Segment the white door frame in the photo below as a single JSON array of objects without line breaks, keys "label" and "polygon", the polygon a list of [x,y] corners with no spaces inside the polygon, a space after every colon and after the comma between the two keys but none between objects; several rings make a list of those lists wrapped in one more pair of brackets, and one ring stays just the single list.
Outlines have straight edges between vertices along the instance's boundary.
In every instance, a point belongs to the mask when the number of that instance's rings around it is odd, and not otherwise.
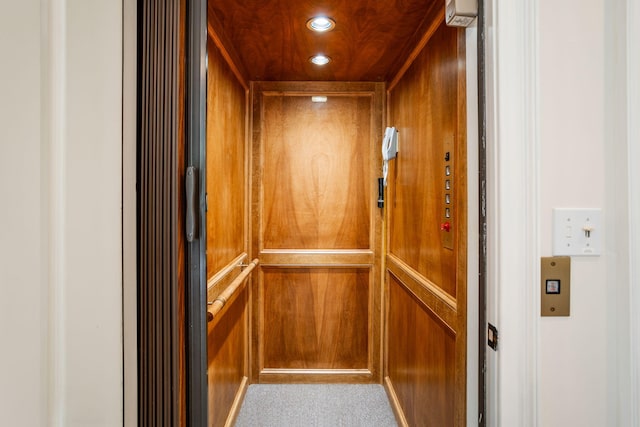
[{"label": "white door frame", "polygon": [[[539,260],[540,256],[538,183],[540,175],[538,126],[538,80],[537,17],[538,0],[516,0],[509,1],[485,0],[486,13],[487,121],[488,221],[488,282],[487,319],[500,328],[499,352],[489,351],[487,356],[488,370],[488,426],[538,426],[538,352]],[[629,325],[618,325],[629,330],[628,341],[623,337],[617,342],[618,351],[628,354],[629,365],[619,367],[618,377],[630,376],[628,405],[623,402],[610,406],[623,419],[630,419],[630,425],[640,425],[640,409],[635,402],[640,401],[640,368],[637,363],[640,358],[640,267],[636,261],[640,256],[640,167],[640,88],[637,77],[640,73],[640,0],[626,0],[626,75],[626,105],[621,107],[626,118],[626,139],[623,143],[628,152],[628,213],[629,247],[616,248],[628,253],[629,283],[622,283],[629,295]]]},{"label": "white door frame", "polygon": [[537,426],[537,381],[538,323],[536,307],[539,297],[536,292],[539,275],[538,209],[539,203],[537,194],[539,161],[537,79],[537,0],[500,1],[486,0],[486,39],[487,186],[487,226],[488,230],[487,275],[487,321],[499,328],[498,353],[487,349],[487,423],[492,426]]},{"label": "white door frame", "polygon": [[627,100],[627,136],[629,183],[628,187],[629,207],[629,238],[630,316],[630,376],[631,380],[630,407],[631,425],[636,426],[640,425],[640,406],[636,403],[640,401],[640,368],[637,361],[640,360],[640,267],[637,262],[640,258],[640,225],[637,221],[640,217],[640,155],[640,124],[637,119],[640,115],[640,84],[637,78],[640,74],[640,53],[638,49],[640,42],[640,0],[627,0],[626,46],[627,68],[626,78]]},{"label": "white door frame", "polygon": [[123,279],[123,358],[124,416],[123,425],[127,427],[138,426],[138,402],[137,335],[137,214],[136,196],[137,154],[137,16],[137,0],[123,0],[123,91],[122,95],[123,121],[123,133],[122,137],[123,151],[123,198],[122,203]]}]

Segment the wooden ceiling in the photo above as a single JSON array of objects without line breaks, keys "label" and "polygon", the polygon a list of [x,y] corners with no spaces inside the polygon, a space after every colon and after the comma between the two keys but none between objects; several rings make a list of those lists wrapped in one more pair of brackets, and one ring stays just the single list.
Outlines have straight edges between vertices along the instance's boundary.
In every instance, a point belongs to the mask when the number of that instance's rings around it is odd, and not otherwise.
[{"label": "wooden ceiling", "polygon": [[[444,20],[445,0],[223,0],[208,0],[209,33],[219,40],[228,52],[239,72],[248,81],[387,81],[393,78],[418,44],[430,25],[437,19]],[[336,27],[333,31],[319,34],[306,29],[306,20],[322,14],[336,20]],[[311,56],[321,53],[332,58],[332,62],[322,67],[311,64],[308,60]]]}]

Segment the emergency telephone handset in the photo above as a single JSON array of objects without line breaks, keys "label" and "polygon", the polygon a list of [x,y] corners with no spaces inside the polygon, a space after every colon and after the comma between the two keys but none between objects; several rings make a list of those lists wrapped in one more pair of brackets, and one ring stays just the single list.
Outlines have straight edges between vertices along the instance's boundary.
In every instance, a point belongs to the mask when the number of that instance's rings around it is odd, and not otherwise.
[{"label": "emergency telephone handset", "polygon": [[384,140],[383,138],[382,147],[383,169],[384,186],[388,185],[387,184],[388,164],[389,160],[395,158],[397,154],[398,150],[398,130],[394,127],[387,127],[385,131]]},{"label": "emergency telephone handset", "polygon": [[387,127],[384,136],[382,144],[383,172],[383,178],[378,178],[378,189],[379,193],[378,198],[378,207],[383,209],[384,203],[384,187],[387,186],[388,164],[389,160],[396,157],[398,150],[398,132],[395,127]]},{"label": "emergency telephone handset", "polygon": [[398,142],[398,132],[395,127],[386,127],[384,138],[382,144],[382,156],[384,161],[387,161],[393,158],[395,158],[398,150],[397,148]]}]

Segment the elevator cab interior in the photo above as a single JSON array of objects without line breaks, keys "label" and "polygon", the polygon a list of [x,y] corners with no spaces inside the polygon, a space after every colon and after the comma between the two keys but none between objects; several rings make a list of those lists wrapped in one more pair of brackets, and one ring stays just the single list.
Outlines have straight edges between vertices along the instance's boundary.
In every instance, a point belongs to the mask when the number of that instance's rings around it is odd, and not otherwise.
[{"label": "elevator cab interior", "polygon": [[[329,1],[297,0],[209,0],[207,11],[206,180],[206,255],[208,316],[207,331],[208,425],[232,425],[250,383],[366,383],[384,385],[399,425],[463,426],[467,418],[467,264],[468,260],[467,85],[465,28],[445,25],[445,0]],[[397,130],[397,150],[384,162],[381,146],[387,127]],[[324,31],[314,31],[311,19],[324,16],[320,24]]]}]

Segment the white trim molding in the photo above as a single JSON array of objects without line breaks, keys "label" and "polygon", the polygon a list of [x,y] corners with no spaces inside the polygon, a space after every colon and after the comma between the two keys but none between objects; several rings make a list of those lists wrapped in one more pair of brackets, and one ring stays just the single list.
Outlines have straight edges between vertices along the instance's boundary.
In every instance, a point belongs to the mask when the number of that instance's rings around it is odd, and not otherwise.
[{"label": "white trim molding", "polygon": [[66,143],[66,44],[66,0],[52,0],[43,4],[49,7],[43,10],[48,14],[42,18],[43,32],[48,43],[43,46],[48,62],[43,64],[43,85],[48,93],[47,106],[43,108],[43,119],[49,132],[43,139],[43,151],[49,153],[48,166],[49,181],[48,226],[49,232],[48,265],[49,276],[48,345],[49,364],[48,369],[49,378],[48,393],[48,424],[52,426],[62,426],[66,424],[65,415],[66,397],[65,344],[65,197],[66,165],[65,161]]},{"label": "white trim molding", "polygon": [[537,0],[522,0],[503,2],[495,0],[487,0],[487,142],[488,198],[487,208],[488,222],[488,321],[495,324],[499,331],[498,352],[488,351],[489,406],[487,416],[488,426],[537,426],[538,330],[537,308],[539,304],[538,292],[540,247],[538,239],[539,205],[538,189],[539,165],[537,74],[538,59],[537,46]]},{"label": "white trim molding", "polygon": [[628,76],[627,57],[631,58],[627,45],[628,27],[627,0],[605,3],[604,53],[605,75],[605,139],[607,146],[604,154],[605,164],[605,205],[607,209],[606,222],[606,246],[608,299],[607,354],[610,361],[607,365],[607,394],[609,399],[606,417],[607,425],[618,426],[638,425],[631,421],[637,397],[632,396],[632,372],[635,365],[632,353],[632,335],[634,326],[632,320],[633,290],[631,286],[633,265],[632,248],[633,210],[631,205],[634,193],[632,180],[634,165],[631,155],[629,131],[634,122],[630,113],[630,99],[628,90],[634,82]]},{"label": "white trim molding", "polygon": [[631,394],[630,398],[631,406],[631,426],[640,426],[640,406],[636,403],[640,402],[640,367],[637,362],[640,358],[640,266],[637,261],[640,257],[640,205],[640,147],[640,123],[638,119],[640,115],[640,84],[638,80],[640,73],[640,52],[638,48],[640,44],[640,0],[627,0],[627,38],[626,42],[627,62],[627,130],[629,183],[628,187],[629,207],[629,236],[630,320],[630,344]]},{"label": "white trim molding", "polygon": [[42,135],[42,161],[47,167],[48,184],[44,212],[48,226],[47,263],[48,312],[47,317],[47,426],[122,425],[123,414],[122,367],[122,223],[121,219],[122,195],[122,6],[120,2],[102,0],[89,3],[63,0],[41,0],[42,58],[41,82],[45,96],[41,111],[46,130]]},{"label": "white trim molding", "polygon": [[137,356],[137,260],[136,185],[137,99],[137,0],[123,0],[123,68],[122,107],[123,111],[122,160],[123,199],[122,224],[123,258],[122,256],[123,280],[123,341],[124,427],[137,427],[138,421]]}]

